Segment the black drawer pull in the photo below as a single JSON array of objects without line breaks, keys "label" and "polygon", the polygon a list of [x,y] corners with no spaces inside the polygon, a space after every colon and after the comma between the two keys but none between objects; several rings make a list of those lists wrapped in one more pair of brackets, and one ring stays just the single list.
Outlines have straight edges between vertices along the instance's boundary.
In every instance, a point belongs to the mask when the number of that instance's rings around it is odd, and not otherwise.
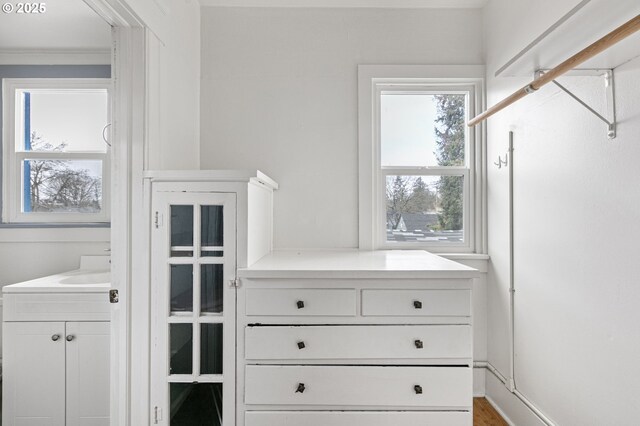
[{"label": "black drawer pull", "polygon": [[416,394],[422,394],[423,392],[423,390],[421,386],[419,385],[415,385],[414,388]]},{"label": "black drawer pull", "polygon": [[305,343],[302,341],[301,341],[297,343],[298,349],[304,349],[305,347]]},{"label": "black drawer pull", "polygon": [[422,309],[422,302],[417,300],[413,302],[414,308],[417,309]]},{"label": "black drawer pull", "polygon": [[305,389],[305,385],[303,383],[299,383],[296,390],[296,393],[304,393]]},{"label": "black drawer pull", "polygon": [[423,342],[420,340],[415,340],[414,343],[416,348],[421,349],[423,348]]},{"label": "black drawer pull", "polygon": [[304,308],[305,304],[304,305],[304,301],[299,300],[298,302],[297,300],[297,308],[300,309]]}]

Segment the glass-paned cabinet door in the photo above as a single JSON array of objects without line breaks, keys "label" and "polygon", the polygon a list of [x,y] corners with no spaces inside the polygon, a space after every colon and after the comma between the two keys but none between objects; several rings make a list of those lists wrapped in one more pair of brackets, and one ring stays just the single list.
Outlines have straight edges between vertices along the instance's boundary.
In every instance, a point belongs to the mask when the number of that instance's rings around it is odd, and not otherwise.
[{"label": "glass-paned cabinet door", "polygon": [[157,216],[152,227],[152,274],[151,411],[151,423],[169,426],[235,426],[235,288],[229,284],[236,278],[236,194],[219,193],[154,192],[153,197],[153,214]]}]

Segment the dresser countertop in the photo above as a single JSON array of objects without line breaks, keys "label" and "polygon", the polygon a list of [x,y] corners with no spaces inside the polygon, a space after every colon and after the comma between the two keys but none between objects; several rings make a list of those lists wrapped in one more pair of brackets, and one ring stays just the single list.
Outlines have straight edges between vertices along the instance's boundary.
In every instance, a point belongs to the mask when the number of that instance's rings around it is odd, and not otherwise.
[{"label": "dresser countertop", "polygon": [[477,270],[422,250],[392,250],[370,251],[348,250],[282,250],[273,252],[247,268],[240,268],[237,275],[241,278],[401,278],[405,279],[438,278],[475,278],[481,276]]}]

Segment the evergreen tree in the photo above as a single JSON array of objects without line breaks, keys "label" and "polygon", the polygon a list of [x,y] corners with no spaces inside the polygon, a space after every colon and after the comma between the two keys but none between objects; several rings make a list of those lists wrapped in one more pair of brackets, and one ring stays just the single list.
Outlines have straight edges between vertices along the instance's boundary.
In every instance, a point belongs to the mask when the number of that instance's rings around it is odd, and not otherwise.
[{"label": "evergreen tree", "polygon": [[402,218],[402,214],[409,211],[412,200],[412,192],[409,186],[409,179],[397,176],[393,179],[387,178],[386,193],[387,191],[387,221],[391,224],[391,229],[396,230],[398,227]]},{"label": "evergreen tree", "polygon": [[[437,150],[436,156],[439,166],[463,166],[465,158],[465,95],[438,95],[435,96],[437,116],[435,130]],[[441,197],[440,202],[441,211],[438,218],[441,229],[446,230],[461,230],[463,226],[463,185],[462,178],[458,176],[442,176],[438,184],[438,189]]]},{"label": "evergreen tree", "polygon": [[427,185],[421,177],[414,180],[412,187],[412,194],[410,206],[410,212],[423,212],[423,213],[435,210],[435,195],[429,189]]}]

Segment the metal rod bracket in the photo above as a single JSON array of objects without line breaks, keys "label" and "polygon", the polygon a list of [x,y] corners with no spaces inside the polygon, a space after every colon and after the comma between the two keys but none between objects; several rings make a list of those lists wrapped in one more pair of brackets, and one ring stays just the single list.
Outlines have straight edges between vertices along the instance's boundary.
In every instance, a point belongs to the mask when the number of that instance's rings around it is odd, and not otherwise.
[{"label": "metal rod bracket", "polygon": [[[606,95],[607,114],[608,118],[604,116],[576,95],[569,89],[555,80],[552,81],[555,85],[607,125],[607,137],[610,139],[615,139],[617,135],[617,126],[615,104],[614,75],[613,69],[609,69],[579,70],[577,69],[572,72],[566,74],[566,76],[591,76],[603,78]],[[537,70],[534,76],[537,78],[544,74],[546,70]]]}]

